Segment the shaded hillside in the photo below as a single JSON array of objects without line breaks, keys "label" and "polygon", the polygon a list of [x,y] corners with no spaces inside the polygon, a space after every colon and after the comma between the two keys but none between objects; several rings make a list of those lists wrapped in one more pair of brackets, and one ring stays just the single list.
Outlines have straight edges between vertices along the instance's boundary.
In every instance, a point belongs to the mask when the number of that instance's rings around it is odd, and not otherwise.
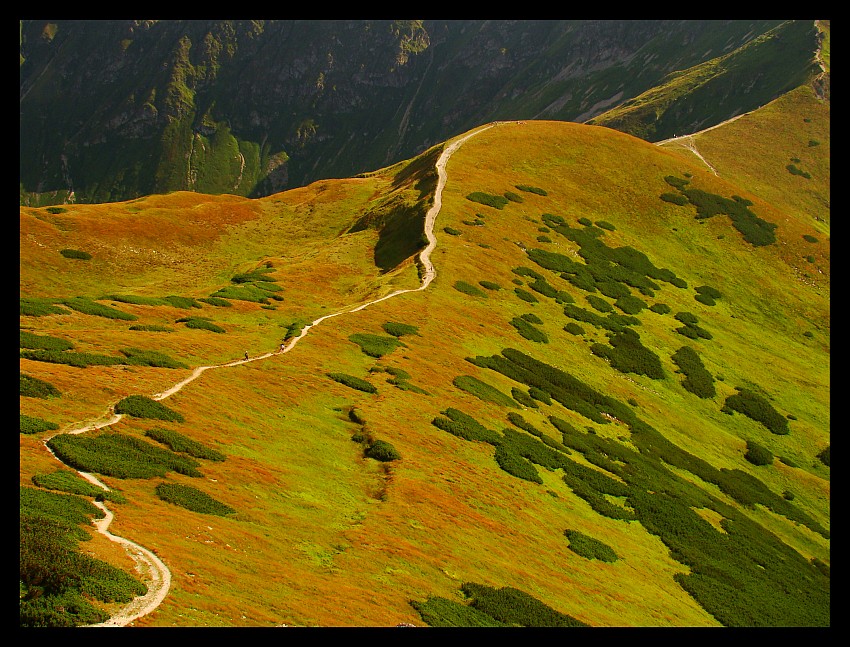
[{"label": "shaded hillside", "polygon": [[616,129],[650,141],[657,141],[680,134],[696,132],[762,106],[797,87],[811,82],[820,71],[815,58],[818,42],[818,32],[813,21],[789,21],[761,35],[735,51],[690,68],[672,73],[659,85],[586,122]]},{"label": "shaded hillside", "polygon": [[68,202],[107,202],[178,190],[259,197],[324,178],[348,177],[406,159],[448,138],[493,119],[544,118],[584,121],[655,86],[668,75],[731,52],[776,26],[781,21],[335,21],[84,21],[40,21],[21,21],[20,52],[20,139],[21,203],[35,206]]},{"label": "shaded hillside", "polygon": [[[426,157],[358,179],[326,181],[256,200],[177,194],[118,204],[21,209],[21,413],[57,428],[22,423],[20,482],[38,487],[59,467],[39,439],[103,415],[106,405],[130,395],[158,394],[189,374],[152,350],[193,368],[272,351],[293,326],[345,309],[346,313],[321,322],[286,354],[210,371],[161,402],[168,410],[140,406],[113,427],[80,435],[79,454],[86,438],[110,448],[142,442],[207,449],[194,467],[161,453],[159,473],[122,478],[113,466],[83,462],[123,498],[109,504],[127,537],[155,551],[172,570],[172,590],[157,610],[137,621],[140,626],[391,626],[401,623],[438,626],[828,626],[830,622],[830,270],[805,280],[801,239],[828,260],[831,244],[804,218],[788,215],[786,203],[715,174],[689,152],[672,151],[606,128],[553,121],[499,123],[467,140],[450,158],[432,258],[437,276],[425,291],[402,294],[354,312],[354,306],[418,279],[411,261],[385,274],[374,264],[379,232],[351,227],[392,194],[400,178],[427,186]],[[168,223],[168,233],[112,275],[95,262],[133,233],[132,207],[143,221]],[[169,274],[150,260],[179,244],[195,246]],[[130,559],[93,543],[98,555],[130,573]],[[48,258],[65,264],[60,276],[39,269]],[[96,238],[106,249],[92,249],[91,229],[108,219]],[[171,282],[180,274],[195,277],[178,288]]]}]

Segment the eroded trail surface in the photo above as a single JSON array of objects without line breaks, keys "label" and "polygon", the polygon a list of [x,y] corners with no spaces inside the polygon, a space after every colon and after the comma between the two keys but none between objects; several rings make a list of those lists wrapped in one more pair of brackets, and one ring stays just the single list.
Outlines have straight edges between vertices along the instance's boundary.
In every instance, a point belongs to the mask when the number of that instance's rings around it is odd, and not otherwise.
[{"label": "eroded trail surface", "polygon": [[[421,285],[417,288],[402,289],[355,307],[320,317],[302,329],[301,333],[280,350],[217,365],[197,367],[189,377],[162,392],[152,395],[153,400],[162,400],[172,395],[202,375],[206,370],[236,366],[289,352],[310,330],[326,319],[362,310],[367,307],[405,293],[421,291],[428,287],[437,274],[430,257],[437,241],[433,231],[435,220],[442,207],[442,192],[447,179],[446,166],[450,157],[467,139],[500,123],[494,122],[478,129],[455,141],[445,148],[437,162],[438,181],[433,204],[426,215],[424,228],[428,243],[419,255],[422,271]],[[101,502],[95,501],[95,505],[105,512],[105,517],[92,521],[98,531],[109,539],[122,545],[130,557],[135,561],[137,570],[149,589],[145,595],[137,597],[103,623],[88,626],[125,626],[156,609],[166,596],[171,585],[171,573],[167,566],[151,551],[133,542],[108,532],[108,528],[113,519],[113,513]],[[79,434],[116,424],[123,415],[114,413],[114,403],[103,419],[63,433]],[[108,492],[108,487],[91,474],[74,470],[85,479]],[[45,447],[48,440],[51,436],[44,439]],[[48,451],[59,460],[48,447]]]}]

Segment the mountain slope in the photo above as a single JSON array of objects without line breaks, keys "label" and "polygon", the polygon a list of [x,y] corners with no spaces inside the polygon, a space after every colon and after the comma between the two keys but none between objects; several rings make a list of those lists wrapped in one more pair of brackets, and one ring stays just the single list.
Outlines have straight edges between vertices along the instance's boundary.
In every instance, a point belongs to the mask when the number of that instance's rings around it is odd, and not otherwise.
[{"label": "mountain slope", "polygon": [[[829,240],[798,243],[818,230],[759,192],[715,175],[699,159],[601,127],[545,121],[499,124],[470,138],[450,159],[437,223],[436,278],[430,286],[321,323],[285,355],[210,371],[164,401],[182,423],[127,416],[106,433],[141,437],[153,427],[165,427],[223,453],[227,460],[202,462],[200,477],[172,471],[152,478],[101,477],[127,500],[111,503],[119,533],[155,550],[172,571],[172,591],[160,607],[136,625],[277,625],[366,626],[450,623],[450,617],[471,618],[463,583],[519,590],[578,622],[598,626],[829,625],[829,498]],[[178,194],[117,205],[68,206],[63,214],[22,207],[22,257],[48,253],[60,246],[87,251],[86,224],[114,218],[95,239],[118,250],[131,221],[126,214],[135,205],[145,220],[168,219],[170,231],[195,244],[180,271],[194,279],[172,289],[171,274],[143,292],[141,286],[157,275],[144,260],[110,274],[96,274],[97,249],[90,260],[68,259],[64,273],[38,273],[48,257],[22,267],[22,295],[60,298],[118,292],[203,297],[270,260],[285,300],[264,305],[230,298],[231,308],[200,302],[199,313],[225,325],[226,334],[180,326],[174,307],[99,300],[174,332],[128,331],[130,323],[79,313],[21,317],[22,330],[69,340],[80,350],[114,355],[129,344],[163,351],[192,367],[274,350],[285,327],[389,291],[388,281],[415,286],[416,268],[410,260],[388,274],[374,263],[375,230],[347,231],[406,174],[401,167],[349,181],[325,182],[258,200]],[[188,369],[117,365],[81,368],[28,359],[22,347],[21,371],[56,385],[62,396],[45,399],[21,397],[21,412],[70,427],[125,395],[158,393],[188,375]],[[162,483],[194,486],[236,511],[222,517],[190,511],[156,497]],[[21,435],[21,484],[59,467],[34,435]],[[228,226],[216,225],[216,243],[189,239],[195,212],[205,232],[204,214],[235,214]],[[804,248],[826,260],[822,274],[803,281]],[[360,391],[328,376],[343,374],[368,381],[376,392]],[[378,440],[393,446],[394,461],[369,457]],[[130,571],[129,559],[104,552],[104,557]],[[228,258],[246,241],[252,244],[235,263]],[[709,217],[695,218],[707,204],[720,209]],[[302,228],[299,215],[312,211],[315,218]],[[346,276],[331,266],[349,262]]]},{"label": "mountain slope", "polygon": [[[779,25],[783,21],[555,21],[386,21],[222,21],[200,20],[142,21],[40,21],[21,22],[20,111],[21,204],[38,205],[116,201],[179,190],[258,197],[326,178],[348,177],[408,158],[480,124],[499,119],[544,118],[583,121],[657,86],[665,76],[731,52]],[[800,61],[783,59],[782,73],[798,68]]]}]

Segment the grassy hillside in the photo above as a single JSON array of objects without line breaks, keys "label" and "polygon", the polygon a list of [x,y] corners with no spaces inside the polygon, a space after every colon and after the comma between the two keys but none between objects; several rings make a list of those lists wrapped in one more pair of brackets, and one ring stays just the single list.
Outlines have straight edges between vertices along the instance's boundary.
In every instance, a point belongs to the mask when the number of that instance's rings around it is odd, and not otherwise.
[{"label": "grassy hillside", "polygon": [[[559,122],[500,123],[466,141],[449,161],[432,258],[438,274],[430,286],[321,323],[285,355],[210,371],[161,403],[180,416],[170,422],[128,415],[108,430],[84,434],[114,443],[118,434],[142,440],[161,426],[223,455],[225,460],[197,459],[198,467],[147,478],[99,477],[120,495],[111,531],[153,549],[172,571],[172,589],[157,611],[135,622],[145,626],[342,626],[516,624],[616,626],[829,625],[830,375],[829,238],[808,242],[813,222],[747,178],[752,168],[716,175],[688,151],[669,150],[606,128]],[[158,393],[188,376],[190,370],[150,365],[153,349],[194,368],[273,350],[291,326],[418,282],[412,258],[395,265],[377,250],[382,235],[394,261],[410,253],[387,228],[408,211],[389,207],[403,180],[408,200],[425,197],[432,182],[421,159],[365,177],[319,183],[259,200],[174,193],[121,204],[68,207],[66,213],[21,207],[22,374],[50,383],[60,394],[45,398],[22,395],[20,413],[70,429],[126,395]],[[21,486],[60,468],[39,440],[55,431],[21,433]],[[80,366],[43,361],[35,350],[117,356],[130,346],[148,363]],[[197,512],[160,498],[161,485],[189,485],[223,505],[221,515]],[[139,318],[131,321],[94,315],[72,297],[87,297]],[[89,547],[101,558],[131,573],[130,559],[94,538]],[[129,303],[115,295],[194,297],[200,307],[178,308],[182,301]],[[226,288],[225,295],[265,295],[266,303],[225,297],[230,307],[199,301]],[[226,332],[186,326],[190,317],[207,317]],[[813,274],[806,254],[815,255],[821,273]],[[397,227],[414,231],[415,215]],[[63,313],[37,316],[51,304]]]}]

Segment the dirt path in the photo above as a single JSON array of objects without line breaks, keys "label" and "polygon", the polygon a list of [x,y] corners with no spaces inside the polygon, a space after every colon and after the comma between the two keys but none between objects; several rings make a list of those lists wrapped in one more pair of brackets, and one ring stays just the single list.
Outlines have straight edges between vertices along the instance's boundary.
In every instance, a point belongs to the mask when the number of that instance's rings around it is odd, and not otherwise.
[{"label": "dirt path", "polygon": [[[190,376],[166,390],[151,397],[155,400],[162,400],[175,393],[210,369],[236,366],[289,352],[311,329],[326,319],[349,313],[357,312],[369,306],[405,293],[421,291],[427,288],[436,276],[436,271],[429,257],[438,243],[433,231],[435,220],[442,207],[442,192],[447,179],[446,166],[451,155],[469,138],[501,122],[493,122],[470,133],[446,147],[437,162],[438,181],[433,204],[426,215],[424,228],[428,243],[419,255],[419,260],[423,267],[421,285],[417,288],[401,289],[353,308],[320,317],[302,329],[301,333],[280,350],[217,365],[197,367]],[[92,521],[98,531],[112,541],[121,544],[136,563],[136,567],[148,586],[148,593],[136,598],[105,622],[90,626],[124,626],[156,609],[165,598],[170,587],[171,573],[165,564],[151,551],[124,538],[111,534],[108,529],[114,515],[103,503],[95,501],[95,505],[105,512],[105,518]],[[116,424],[123,415],[114,413],[114,403],[103,418],[79,428],[59,433],[79,434]],[[107,492],[108,487],[91,474],[75,470],[85,479]],[[45,446],[55,458],[59,460],[46,444],[56,433],[44,439]]]},{"label": "dirt path", "polygon": [[694,138],[696,136],[730,123],[750,113],[749,112],[737,115],[725,121],[698,132],[682,136],[679,136],[656,142],[655,145],[659,146],[663,144],[677,144],[690,151],[696,156],[717,176],[718,174],[716,170],[700,153],[697,149]]}]

